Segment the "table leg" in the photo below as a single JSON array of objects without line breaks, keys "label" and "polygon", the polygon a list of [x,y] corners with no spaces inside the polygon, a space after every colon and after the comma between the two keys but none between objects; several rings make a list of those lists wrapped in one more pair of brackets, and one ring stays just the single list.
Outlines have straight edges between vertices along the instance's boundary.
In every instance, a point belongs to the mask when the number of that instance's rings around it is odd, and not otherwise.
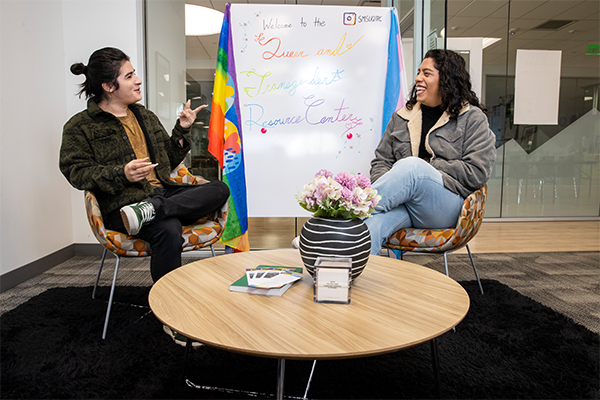
[{"label": "table leg", "polygon": [[285,359],[278,359],[278,369],[277,384],[276,399],[278,400],[283,400],[284,386],[285,364]]},{"label": "table leg", "polygon": [[439,358],[437,343],[437,339],[435,338],[430,341],[433,369],[435,382],[437,395],[437,399],[438,398],[442,399],[441,392],[440,371]]}]

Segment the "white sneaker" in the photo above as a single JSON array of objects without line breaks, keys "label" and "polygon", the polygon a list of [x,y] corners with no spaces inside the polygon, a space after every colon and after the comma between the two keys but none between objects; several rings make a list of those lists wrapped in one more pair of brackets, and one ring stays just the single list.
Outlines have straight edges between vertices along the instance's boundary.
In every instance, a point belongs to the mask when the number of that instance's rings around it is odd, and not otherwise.
[{"label": "white sneaker", "polygon": [[140,231],[143,225],[155,219],[155,210],[153,204],[148,202],[140,202],[138,203],[129,205],[121,208],[120,211],[123,222],[128,234],[134,236]]},{"label": "white sneaker", "polygon": [[[175,343],[181,346],[186,347],[187,341],[188,338],[177,332],[173,330],[169,327],[167,325],[163,325],[163,329],[172,339]],[[191,346],[192,344],[192,348],[198,348],[202,346],[203,346],[203,344],[199,342],[195,341],[192,341]]]},{"label": "white sneaker", "polygon": [[292,247],[295,249],[299,249],[300,240],[299,235],[292,240]]}]

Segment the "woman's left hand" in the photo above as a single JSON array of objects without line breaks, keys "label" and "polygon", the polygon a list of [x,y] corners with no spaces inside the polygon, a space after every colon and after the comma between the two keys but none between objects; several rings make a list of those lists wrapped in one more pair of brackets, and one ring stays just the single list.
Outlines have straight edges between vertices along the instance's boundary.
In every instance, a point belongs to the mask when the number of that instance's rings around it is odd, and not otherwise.
[{"label": "woman's left hand", "polygon": [[200,110],[208,106],[205,104],[200,106],[195,109],[191,110],[191,100],[188,100],[185,105],[184,109],[178,115],[181,127],[185,129],[189,128],[195,120],[197,115]]}]

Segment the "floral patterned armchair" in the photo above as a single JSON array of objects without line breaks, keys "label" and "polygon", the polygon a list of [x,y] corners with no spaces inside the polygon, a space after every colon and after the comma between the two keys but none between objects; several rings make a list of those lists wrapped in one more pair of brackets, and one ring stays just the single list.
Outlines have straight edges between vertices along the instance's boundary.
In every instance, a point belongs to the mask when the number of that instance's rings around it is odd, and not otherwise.
[{"label": "floral patterned armchair", "polygon": [[466,198],[462,206],[456,227],[445,229],[427,229],[407,228],[399,230],[391,236],[383,247],[393,250],[400,251],[401,258],[403,253],[409,251],[413,251],[437,253],[444,253],[444,259],[446,276],[448,273],[447,254],[466,246],[474,272],[480,287],[481,292],[483,295],[483,289],[469,248],[468,243],[478,232],[482,224],[487,196],[487,185],[476,191]]}]

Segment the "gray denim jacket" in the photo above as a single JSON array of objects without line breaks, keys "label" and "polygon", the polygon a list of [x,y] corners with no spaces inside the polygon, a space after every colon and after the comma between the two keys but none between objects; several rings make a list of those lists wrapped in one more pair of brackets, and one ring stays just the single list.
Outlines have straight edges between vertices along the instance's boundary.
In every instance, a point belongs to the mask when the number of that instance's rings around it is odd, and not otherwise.
[{"label": "gray denim jacket", "polygon": [[[465,198],[473,192],[484,186],[490,177],[496,156],[495,137],[489,126],[486,116],[480,109],[467,104],[461,110],[457,120],[450,120],[450,114],[446,111],[427,134],[426,149],[431,155],[431,163],[442,175],[445,187]],[[375,152],[375,157],[371,163],[370,177],[373,183],[390,169],[396,161],[411,156],[418,156],[421,135],[422,115],[420,103],[416,103],[411,110],[404,108],[394,113]]]}]

